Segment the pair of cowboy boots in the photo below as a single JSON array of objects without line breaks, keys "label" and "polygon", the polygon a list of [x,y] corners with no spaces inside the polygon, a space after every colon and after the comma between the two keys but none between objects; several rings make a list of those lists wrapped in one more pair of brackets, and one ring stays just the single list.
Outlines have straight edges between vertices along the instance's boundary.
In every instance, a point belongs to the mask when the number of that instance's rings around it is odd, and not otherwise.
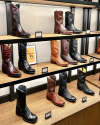
[{"label": "pair of cowboy boots", "polygon": [[[22,75],[21,72],[20,72],[16,69],[12,63],[11,54],[11,45],[1,45],[2,59],[2,69],[3,73],[8,74],[9,77],[20,77]],[[19,59],[18,66],[21,71],[22,69],[24,73],[30,74],[34,74],[35,72],[35,70],[31,68],[31,67],[27,61],[26,56],[26,43],[19,43],[18,46],[19,55]]]},{"label": "pair of cowboy boots", "polygon": [[65,11],[65,27],[63,24],[63,12],[61,11],[56,11],[54,12],[55,24],[54,29],[54,33],[56,33],[67,34],[65,35],[69,34],[78,33],[76,34],[82,33],[82,31],[75,28],[74,23],[74,17],[73,13],[67,11],[66,13]]},{"label": "pair of cowboy boots", "polygon": [[61,56],[60,58],[59,51],[59,42],[56,40],[52,40],[51,43],[51,63],[55,63],[59,66],[68,66],[68,64],[77,64],[77,61],[72,59],[69,54],[69,41],[65,39],[66,40],[61,40]]}]

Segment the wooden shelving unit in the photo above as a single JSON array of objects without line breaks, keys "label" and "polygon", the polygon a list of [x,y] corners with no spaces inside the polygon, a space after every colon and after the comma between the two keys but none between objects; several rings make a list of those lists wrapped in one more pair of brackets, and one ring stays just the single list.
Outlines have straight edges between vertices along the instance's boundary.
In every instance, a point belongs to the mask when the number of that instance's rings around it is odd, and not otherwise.
[{"label": "wooden shelving unit", "polygon": [[42,38],[35,38],[35,34],[30,34],[32,35],[28,38],[25,38],[17,37],[9,35],[4,36],[0,36],[0,44],[10,44],[14,43],[29,42],[37,42],[44,41],[57,40],[66,39],[79,38],[88,37],[99,36],[100,35],[100,31],[98,31],[90,32],[90,34],[86,34],[86,31],[83,31],[83,33],[79,34],[66,35],[60,34],[53,34],[55,33],[49,34],[42,34]]},{"label": "wooden shelving unit", "polygon": [[[46,99],[46,90],[33,94],[27,96],[27,104],[30,110],[38,116],[38,122],[37,120],[36,125],[50,125],[61,120],[70,116],[96,103],[100,101],[100,96],[98,94],[100,89],[87,82],[86,82],[90,89],[91,88],[95,93],[95,95],[93,96],[87,95],[77,89],[77,81],[74,81],[69,84],[68,85],[67,83],[69,92],[77,98],[77,101],[74,103],[69,102],[64,100],[64,99],[65,98],[59,97],[65,101],[65,105],[64,107],[60,107],[56,106],[51,102]],[[21,117],[17,116],[16,117],[15,111],[16,105],[16,101],[4,103],[0,105],[0,124],[3,125],[30,125],[30,123],[25,122]],[[52,111],[52,118],[45,120],[45,113],[50,112],[48,111]],[[83,103],[81,101],[83,96],[84,97],[87,96],[87,102]],[[58,93],[58,87],[56,87],[56,93]]]},{"label": "wooden shelving unit", "polygon": [[[38,63],[40,64],[32,65],[32,66],[36,71],[36,73],[34,75],[26,74],[21,71],[22,75],[20,78],[13,78],[8,76],[0,71],[0,87],[6,87],[10,85],[19,84],[17,83],[25,82],[31,80],[32,80],[43,77],[53,74],[60,73],[58,72],[68,71],[73,69],[77,69],[77,68],[85,66],[92,65],[95,63],[95,64],[100,62],[100,60],[96,59],[95,58],[93,63],[90,63],[89,61],[90,57],[85,55],[81,56],[86,59],[87,59],[87,62],[85,63],[78,63],[78,65],[70,65],[69,63],[68,67],[62,67],[58,66],[55,64],[53,64],[50,62]],[[48,73],[42,74],[42,68],[45,68],[43,67],[48,67]]]}]

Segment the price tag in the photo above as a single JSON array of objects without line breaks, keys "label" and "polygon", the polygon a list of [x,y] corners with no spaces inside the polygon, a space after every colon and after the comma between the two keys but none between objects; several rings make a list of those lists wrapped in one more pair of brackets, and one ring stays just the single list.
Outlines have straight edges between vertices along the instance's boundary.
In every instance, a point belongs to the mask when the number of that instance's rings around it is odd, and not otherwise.
[{"label": "price tag", "polygon": [[51,111],[45,114],[45,118],[46,120],[52,117],[51,115]]},{"label": "price tag", "polygon": [[89,34],[90,34],[90,30],[87,30],[86,33]]},{"label": "price tag", "polygon": [[90,58],[89,62],[92,63],[90,62],[94,62],[94,58]]},{"label": "price tag", "polygon": [[42,31],[39,31],[35,32],[35,38],[41,38],[42,36]]},{"label": "price tag", "polygon": [[48,67],[44,67],[43,69],[42,67],[42,73],[47,73],[48,71]]},{"label": "price tag", "polygon": [[82,103],[86,102],[87,100],[87,96],[86,96],[82,98]]}]

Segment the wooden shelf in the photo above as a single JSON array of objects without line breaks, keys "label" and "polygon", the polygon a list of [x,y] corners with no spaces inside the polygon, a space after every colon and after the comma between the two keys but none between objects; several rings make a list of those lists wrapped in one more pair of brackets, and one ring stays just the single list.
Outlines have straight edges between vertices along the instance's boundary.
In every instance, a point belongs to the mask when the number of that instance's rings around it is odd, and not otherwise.
[{"label": "wooden shelf", "polygon": [[99,36],[100,35],[100,31],[98,31],[90,32],[90,34],[86,34],[86,33],[84,30],[83,33],[79,34],[66,35],[60,34],[42,34],[42,38],[35,38],[35,36],[33,33],[30,38],[25,38],[17,37],[9,35],[4,36],[0,36],[0,44],[10,44],[14,43],[29,42],[37,42],[42,41],[57,40],[65,39],[78,38],[88,37]]},{"label": "wooden shelf", "polygon": [[100,88],[100,84],[99,77],[100,73],[96,73],[98,74],[88,76],[87,78],[86,76],[86,80],[95,86],[99,88]]},{"label": "wooden shelf", "polygon": [[100,59],[100,54],[94,53],[90,54],[88,54],[89,56],[94,57],[98,59]]},{"label": "wooden shelf", "polygon": [[[98,94],[100,89],[87,82],[86,82],[90,89],[92,89],[95,93],[95,95],[93,96],[87,95],[77,89],[77,81],[74,81],[69,84],[68,85],[67,83],[69,92],[77,98],[76,102],[74,103],[69,102],[63,99],[65,98],[61,97],[59,97],[65,101],[65,105],[64,107],[60,107],[56,106],[51,102],[46,99],[46,92],[47,90],[42,91],[34,94],[28,95],[26,101],[27,99],[27,104],[30,110],[38,116],[38,122],[37,120],[36,125],[50,125],[65,118],[86,108],[100,101],[100,96]],[[15,112],[16,104],[16,100],[12,102],[7,102],[0,105],[0,114],[3,114],[1,115],[0,116],[0,124],[3,125],[30,125],[30,123],[25,122],[21,117],[17,116],[16,116]],[[48,111],[52,111],[52,118],[45,120],[45,113],[50,112]],[[87,96],[87,102],[83,103],[81,101],[83,97],[84,97]],[[56,88],[56,92],[58,95],[58,85]]]},{"label": "wooden shelf", "polygon": [[75,7],[88,8],[94,8],[98,6],[99,8],[100,4],[99,3],[87,1],[80,1],[76,0],[78,1],[74,0],[3,0],[6,1],[11,1],[12,2],[13,1],[14,2],[27,3],[39,4],[48,5],[53,5],[57,6],[55,5],[60,6],[68,6]]},{"label": "wooden shelf", "polygon": [[[95,64],[100,63],[100,60],[96,59],[95,58],[93,63],[90,63],[89,61],[90,57],[85,55],[82,55],[83,58],[87,59],[87,62],[85,63],[78,63],[78,65],[70,65],[69,63],[68,67],[62,67],[55,65],[57,64],[52,64],[51,62],[47,62],[41,63],[34,65],[32,65],[32,69],[33,67],[36,71],[36,73],[34,75],[26,74],[21,71],[22,75],[20,78],[14,78],[10,77],[5,74],[2,73],[2,71],[0,71],[0,88],[9,86],[20,83],[25,82],[31,80],[37,79],[43,77],[53,74],[59,73],[60,72],[67,71],[79,68],[80,67],[87,66]],[[43,67],[48,67],[48,73],[42,74],[42,68],[45,68]]]}]

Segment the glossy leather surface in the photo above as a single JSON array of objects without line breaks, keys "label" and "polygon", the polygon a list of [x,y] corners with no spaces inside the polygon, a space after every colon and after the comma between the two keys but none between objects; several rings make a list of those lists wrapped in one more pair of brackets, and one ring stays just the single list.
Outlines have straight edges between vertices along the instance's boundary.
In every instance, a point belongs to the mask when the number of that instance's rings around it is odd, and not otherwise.
[{"label": "glossy leather surface", "polygon": [[20,77],[21,75],[21,73],[16,69],[12,63],[11,56],[11,45],[10,47],[5,45],[1,45],[2,59],[2,69],[3,73],[8,74],[8,76],[13,77]]},{"label": "glossy leather surface", "polygon": [[67,73],[65,72],[61,72],[63,73],[59,73],[59,90],[58,94],[66,99],[67,101],[74,102],[76,101],[76,98],[70,94],[67,88],[67,84],[66,86],[67,82]]},{"label": "glossy leather surface", "polygon": [[90,95],[94,95],[95,94],[93,90],[92,92],[91,88],[90,90],[85,81],[86,73],[85,73],[78,69],[78,74],[76,75],[78,75],[77,88],[82,91],[86,94]]},{"label": "glossy leather surface", "polygon": [[47,77],[47,91],[46,98],[50,101],[52,101],[54,105],[59,106],[64,106],[65,102],[58,97],[55,92],[56,80],[56,76],[54,75],[50,75],[52,76]]},{"label": "glossy leather surface", "polygon": [[20,5],[19,4],[13,5],[15,4],[10,4],[11,15],[12,27],[12,34],[13,36],[24,37],[26,38],[30,36],[30,34],[24,31],[24,30],[21,25],[20,20]]},{"label": "glossy leather surface", "polygon": [[74,61],[69,54],[69,41],[67,39],[63,39],[62,41],[61,39],[61,57],[62,59],[70,64],[73,64],[74,65],[78,63],[75,59]]},{"label": "glossy leather surface", "polygon": [[16,111],[16,115],[21,116],[22,116],[23,120],[27,122],[33,123],[37,121],[38,117],[30,111],[26,104],[26,93],[27,91],[25,86],[21,85],[17,88],[19,89],[16,89],[17,95],[17,100]]},{"label": "glossy leather surface", "polygon": [[18,44],[19,54],[19,60],[18,65],[20,70],[23,70],[24,73],[29,74],[34,74],[35,73],[35,69],[32,69],[28,62],[27,63],[26,54],[26,43],[20,43]]},{"label": "glossy leather surface", "polygon": [[61,11],[55,11],[54,14],[55,22],[54,33],[68,34],[73,34],[73,32],[66,29],[63,24],[63,12]]},{"label": "glossy leather surface", "polygon": [[58,44],[57,40],[52,40],[51,43],[51,63],[55,63],[60,66],[68,66],[68,63],[62,60],[59,54],[59,42]]},{"label": "glossy leather surface", "polygon": [[70,39],[70,47],[69,52],[71,57],[79,62],[84,63],[88,62],[87,61],[86,59],[81,57],[81,55],[77,52],[78,44],[76,39]]},{"label": "glossy leather surface", "polygon": [[78,33],[82,33],[82,31],[75,28],[74,24],[73,26],[74,22],[74,17],[73,13],[67,11],[66,13],[65,11],[65,27],[69,30],[73,31],[73,33],[80,34]]},{"label": "glossy leather surface", "polygon": [[100,39],[99,37],[98,43],[97,54],[100,54]]}]

